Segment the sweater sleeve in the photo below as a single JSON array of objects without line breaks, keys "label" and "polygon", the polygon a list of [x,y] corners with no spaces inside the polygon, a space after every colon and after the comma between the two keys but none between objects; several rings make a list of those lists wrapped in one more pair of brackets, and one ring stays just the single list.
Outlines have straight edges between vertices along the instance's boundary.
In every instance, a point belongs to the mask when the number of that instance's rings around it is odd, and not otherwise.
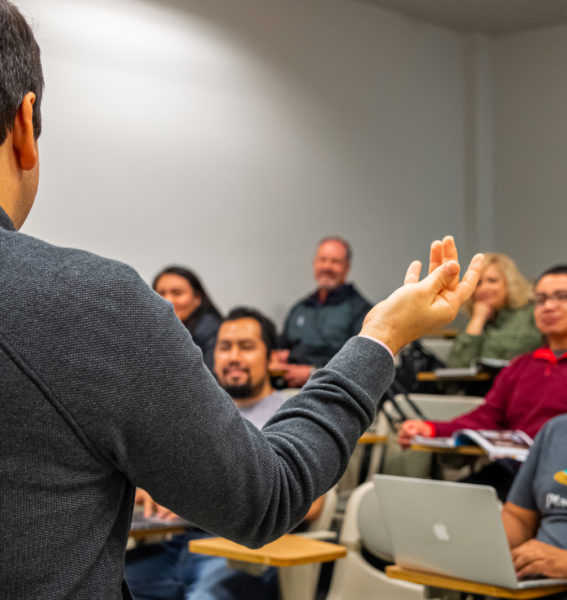
[{"label": "sweater sleeve", "polygon": [[517,361],[500,372],[487,395],[483,404],[471,412],[446,422],[438,421],[432,422],[437,436],[443,437],[449,436],[455,431],[466,428],[477,429],[503,429],[507,428],[506,415],[506,409],[513,390],[515,375],[518,365]]},{"label": "sweater sleeve", "polygon": [[155,500],[207,530],[251,546],[259,546],[282,535],[301,521],[313,501],[334,485],[344,471],[359,437],[373,420],[377,402],[394,377],[393,360],[385,349],[371,340],[353,337],[326,367],[316,372],[299,395],[287,402],[261,432],[243,420],[230,397],[219,387],[185,328],[174,315],[171,305],[152,293],[138,277],[118,269],[102,284],[83,295],[90,306],[57,325],[60,337],[65,337],[67,352],[63,358],[55,352],[44,370],[39,363],[37,369],[59,400],[66,418],[80,431],[91,451],[134,484],[147,490]]}]

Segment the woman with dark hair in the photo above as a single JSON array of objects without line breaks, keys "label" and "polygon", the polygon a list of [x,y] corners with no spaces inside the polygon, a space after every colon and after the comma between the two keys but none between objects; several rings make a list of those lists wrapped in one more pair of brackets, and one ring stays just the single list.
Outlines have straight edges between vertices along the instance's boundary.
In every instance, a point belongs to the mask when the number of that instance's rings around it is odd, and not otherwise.
[{"label": "woman with dark hair", "polygon": [[209,297],[198,277],[191,270],[178,266],[172,266],[164,269],[155,277],[152,286],[157,293],[172,304],[176,315],[188,329],[194,341],[202,350],[205,364],[212,372],[214,359],[213,355],[216,336],[222,318],[220,313]]}]

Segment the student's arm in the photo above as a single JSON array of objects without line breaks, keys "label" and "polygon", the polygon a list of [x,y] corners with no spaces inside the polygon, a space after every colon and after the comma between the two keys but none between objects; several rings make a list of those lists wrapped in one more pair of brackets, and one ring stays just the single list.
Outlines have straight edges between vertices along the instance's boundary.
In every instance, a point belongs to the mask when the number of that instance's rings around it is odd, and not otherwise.
[{"label": "student's arm", "polygon": [[325,494],[314,501],[311,506],[304,518],[305,521],[312,522],[318,519],[323,509],[325,501]]},{"label": "student's arm", "polygon": [[510,548],[515,548],[534,537],[536,533],[539,521],[539,516],[537,511],[525,509],[510,502],[506,502],[502,510],[501,514],[504,527]]}]

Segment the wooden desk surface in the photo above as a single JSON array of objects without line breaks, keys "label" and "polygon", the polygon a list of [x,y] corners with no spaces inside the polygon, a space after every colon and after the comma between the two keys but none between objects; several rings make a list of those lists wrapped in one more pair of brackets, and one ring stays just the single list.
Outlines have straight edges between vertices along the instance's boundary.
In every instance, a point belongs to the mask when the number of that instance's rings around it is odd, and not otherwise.
[{"label": "wooden desk surface", "polygon": [[403,568],[397,565],[386,566],[386,573],[388,577],[402,580],[427,586],[495,597],[500,598],[508,598],[520,600],[526,600],[546,596],[567,590],[567,585],[544,586],[535,588],[517,590],[515,589],[506,588],[459,579],[437,574]]},{"label": "wooden desk surface", "polygon": [[317,562],[329,562],[346,556],[346,547],[291,534],[287,534],[259,549],[251,549],[222,538],[209,538],[189,541],[189,551],[223,557],[234,560],[283,567],[299,565]]},{"label": "wooden desk surface", "polygon": [[150,538],[157,535],[163,535],[175,533],[182,533],[187,529],[187,525],[176,525],[178,524],[166,525],[161,526],[148,529],[142,529],[130,530],[129,537],[135,539],[139,539]]},{"label": "wooden desk surface", "polygon": [[381,435],[370,432],[366,432],[359,438],[358,443],[361,444],[386,444],[388,441],[388,435]]},{"label": "wooden desk surface", "polygon": [[489,381],[493,379],[493,375],[487,372],[481,372],[475,375],[467,376],[461,376],[449,377],[445,376],[439,377],[433,372],[418,372],[415,378],[419,381],[446,382],[457,381]]},{"label": "wooden desk surface", "polygon": [[415,451],[435,453],[438,454],[464,455],[473,456],[481,456],[486,453],[478,446],[474,445],[470,445],[457,446],[448,448],[431,446],[419,444],[411,444],[410,449]]}]

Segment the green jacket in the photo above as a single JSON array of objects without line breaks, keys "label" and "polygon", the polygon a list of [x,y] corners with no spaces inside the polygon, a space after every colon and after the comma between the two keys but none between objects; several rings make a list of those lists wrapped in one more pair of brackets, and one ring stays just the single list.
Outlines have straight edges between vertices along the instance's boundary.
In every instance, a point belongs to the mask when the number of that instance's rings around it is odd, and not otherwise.
[{"label": "green jacket", "polygon": [[447,363],[447,367],[467,367],[477,358],[492,358],[509,360],[523,353],[534,350],[542,345],[543,337],[535,325],[532,302],[516,309],[508,308],[500,310],[492,320],[488,321],[481,335],[470,335],[463,331],[455,339],[450,351]]}]

